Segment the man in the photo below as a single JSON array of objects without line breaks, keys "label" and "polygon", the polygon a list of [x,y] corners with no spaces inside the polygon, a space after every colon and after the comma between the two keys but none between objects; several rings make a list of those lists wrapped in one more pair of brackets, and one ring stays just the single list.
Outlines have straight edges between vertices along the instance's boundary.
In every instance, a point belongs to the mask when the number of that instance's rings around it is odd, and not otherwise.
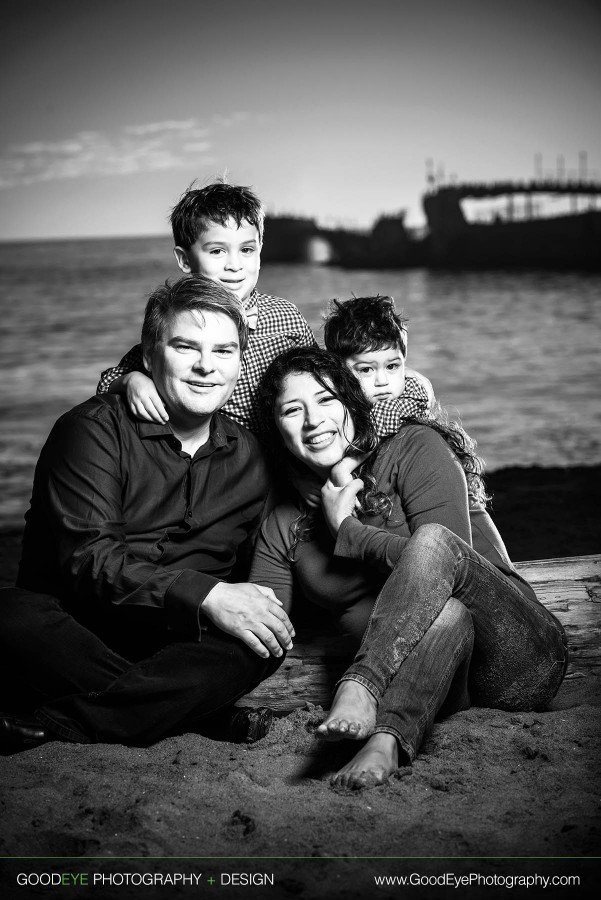
[{"label": "man", "polygon": [[4,716],[0,720],[0,742],[13,747],[30,746],[51,738],[86,743],[99,741],[144,745],[231,704],[277,668],[294,634],[289,618],[271,590],[247,583],[230,583],[245,546],[249,545],[264,511],[269,488],[266,465],[254,435],[218,412],[234,391],[248,334],[244,313],[236,298],[221,286],[198,274],[158,288],[148,300],[142,333],[144,363],[169,413],[168,425],[136,421],[119,395],[99,395],[74,408],[57,421],[38,461],[17,586],[2,593],[0,652],[12,677],[0,687],[5,707],[26,699],[34,718]]}]

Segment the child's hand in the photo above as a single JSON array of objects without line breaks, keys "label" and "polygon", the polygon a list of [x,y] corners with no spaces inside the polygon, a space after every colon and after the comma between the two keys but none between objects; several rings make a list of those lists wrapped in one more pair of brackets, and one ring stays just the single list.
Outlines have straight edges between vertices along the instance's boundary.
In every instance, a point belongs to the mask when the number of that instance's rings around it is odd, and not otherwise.
[{"label": "child's hand", "polygon": [[168,421],[169,417],[152,379],[140,372],[133,371],[123,377],[123,383],[128,404],[133,415],[142,420],[159,424],[164,424]]}]

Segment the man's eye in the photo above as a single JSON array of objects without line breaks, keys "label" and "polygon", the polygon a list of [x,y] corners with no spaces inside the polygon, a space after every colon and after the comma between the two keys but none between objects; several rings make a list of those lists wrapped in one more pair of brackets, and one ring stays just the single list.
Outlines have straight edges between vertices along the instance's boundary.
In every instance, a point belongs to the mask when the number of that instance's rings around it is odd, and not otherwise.
[{"label": "man's eye", "polygon": [[180,352],[184,352],[188,351],[192,349],[189,345],[185,345],[181,344],[179,345],[175,345],[175,349]]}]

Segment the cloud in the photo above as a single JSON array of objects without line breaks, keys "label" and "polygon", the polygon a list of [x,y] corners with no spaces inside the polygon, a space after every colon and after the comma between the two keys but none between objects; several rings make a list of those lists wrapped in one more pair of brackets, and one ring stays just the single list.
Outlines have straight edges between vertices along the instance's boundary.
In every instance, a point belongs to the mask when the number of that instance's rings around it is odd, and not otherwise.
[{"label": "cloud", "polygon": [[0,189],[56,180],[103,176],[124,176],[140,173],[173,170],[215,162],[210,152],[219,143],[220,133],[233,129],[249,128],[251,124],[264,125],[269,116],[242,111],[233,111],[226,114],[216,114],[202,122],[197,117],[180,120],[168,120],[127,125],[116,132],[81,131],[59,140],[33,140],[25,143],[8,145],[0,150]]},{"label": "cloud", "polygon": [[179,121],[170,120],[126,126],[116,133],[104,133],[97,131],[82,131],[57,141],[38,140],[6,146],[0,154],[0,188],[5,188],[63,179],[102,176],[123,176],[141,173],[174,170],[209,161],[207,154],[211,151],[210,129],[202,125],[196,118]]}]

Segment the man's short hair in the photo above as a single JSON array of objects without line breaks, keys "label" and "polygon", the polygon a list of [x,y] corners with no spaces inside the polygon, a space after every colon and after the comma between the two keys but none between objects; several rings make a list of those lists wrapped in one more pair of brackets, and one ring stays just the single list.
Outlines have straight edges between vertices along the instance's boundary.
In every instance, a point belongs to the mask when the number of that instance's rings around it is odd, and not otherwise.
[{"label": "man's short hair", "polygon": [[207,227],[212,221],[225,227],[229,220],[233,219],[239,228],[244,220],[256,227],[259,235],[259,241],[263,241],[264,220],[265,214],[260,200],[248,187],[228,184],[221,181],[217,181],[201,189],[188,189],[173,208],[170,218],[175,245],[188,251]]},{"label": "man's short hair", "polygon": [[406,356],[406,331],[407,319],[396,312],[393,298],[386,296],[377,295],[369,297],[354,297],[346,301],[332,300],[324,325],[324,340],[326,348],[331,352],[344,359],[360,353],[398,346],[403,356]]},{"label": "man's short hair", "polygon": [[141,336],[142,347],[145,354],[151,354],[160,343],[165,330],[175,316],[183,312],[197,312],[201,314],[206,312],[221,313],[231,318],[237,328],[241,353],[245,350],[248,343],[248,327],[246,315],[238,299],[221,285],[200,274],[189,274],[172,283],[168,281],[156,288],[150,296],[147,302]]}]

